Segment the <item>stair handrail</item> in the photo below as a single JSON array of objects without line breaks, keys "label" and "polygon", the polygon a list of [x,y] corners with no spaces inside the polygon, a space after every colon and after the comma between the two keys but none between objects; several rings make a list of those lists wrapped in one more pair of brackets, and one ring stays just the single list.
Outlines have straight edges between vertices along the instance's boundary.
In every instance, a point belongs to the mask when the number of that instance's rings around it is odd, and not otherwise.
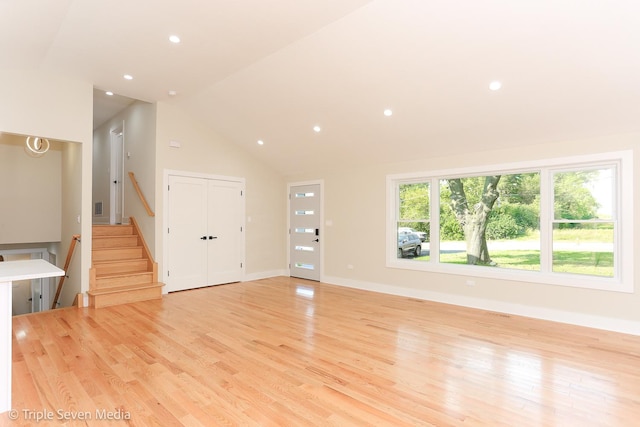
[{"label": "stair handrail", "polygon": [[133,172],[130,171],[128,174],[139,197],[149,216],[153,217],[155,216],[141,190]]},{"label": "stair handrail", "polygon": [[139,239],[144,251],[146,258],[150,264],[152,272],[152,276],[153,282],[158,282],[157,262],[155,262],[154,258],[145,240],[141,229],[135,217],[131,216],[130,215],[129,220],[131,224],[135,230],[135,234],[138,235]]},{"label": "stair handrail", "polygon": [[67,274],[70,263],[75,249],[76,243],[80,241],[80,234],[74,234],[71,241],[68,252],[63,269],[65,273],[60,279],[52,305],[50,309],[55,309],[65,280],[68,276]]}]

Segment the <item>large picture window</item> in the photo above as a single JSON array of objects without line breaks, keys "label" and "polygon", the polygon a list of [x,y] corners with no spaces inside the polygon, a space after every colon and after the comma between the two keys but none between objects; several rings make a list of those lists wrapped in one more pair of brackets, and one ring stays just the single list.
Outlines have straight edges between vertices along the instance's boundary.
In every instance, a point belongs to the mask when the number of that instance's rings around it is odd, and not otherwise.
[{"label": "large picture window", "polygon": [[629,151],[479,168],[388,176],[388,252],[387,263],[389,267],[443,272],[631,292],[633,288],[633,256],[632,155]]}]

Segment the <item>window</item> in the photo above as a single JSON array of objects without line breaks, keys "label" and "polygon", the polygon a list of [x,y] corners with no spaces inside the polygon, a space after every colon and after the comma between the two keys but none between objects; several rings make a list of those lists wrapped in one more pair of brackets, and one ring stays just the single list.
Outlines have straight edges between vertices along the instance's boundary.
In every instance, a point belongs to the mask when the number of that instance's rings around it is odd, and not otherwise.
[{"label": "window", "polygon": [[614,207],[615,186],[613,178],[616,174],[615,165],[602,168],[554,171],[552,175],[553,190],[552,251],[552,271],[608,277],[614,277],[614,242],[618,226],[618,215]]},{"label": "window", "polygon": [[[409,249],[410,258],[424,261],[429,260],[429,252],[428,247],[430,206],[429,203],[429,190],[430,184],[427,182],[412,182],[408,183],[399,183],[398,188],[398,217],[396,223],[398,238],[397,258],[403,258]],[[410,237],[418,237],[420,243],[408,239],[409,235],[416,235]]]},{"label": "window", "polygon": [[[595,155],[484,167],[388,176],[387,263],[389,267],[592,288],[633,292],[633,241],[632,152],[617,152]],[[400,239],[402,232],[419,236],[420,240]]]}]

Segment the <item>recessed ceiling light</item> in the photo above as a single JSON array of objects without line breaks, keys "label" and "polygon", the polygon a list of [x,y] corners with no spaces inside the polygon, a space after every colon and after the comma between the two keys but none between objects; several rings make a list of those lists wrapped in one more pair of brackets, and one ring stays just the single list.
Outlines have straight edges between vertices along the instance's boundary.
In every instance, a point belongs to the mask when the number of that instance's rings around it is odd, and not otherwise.
[{"label": "recessed ceiling light", "polygon": [[114,93],[110,91],[106,91],[105,94],[108,96],[113,96],[114,94]]},{"label": "recessed ceiling light", "polygon": [[501,89],[502,85],[503,84],[499,81],[494,81],[490,83],[489,88],[490,90],[495,91]]},{"label": "recessed ceiling light", "polygon": [[321,131],[321,130],[320,126],[317,125],[313,127],[313,130],[317,133]]},{"label": "recessed ceiling light", "polygon": [[258,145],[264,145],[264,141],[263,140],[259,140],[257,141]]},{"label": "recessed ceiling light", "polygon": [[171,35],[169,38],[169,40],[173,43],[177,44],[181,41],[179,36],[175,35]]},{"label": "recessed ceiling light", "polygon": [[123,78],[127,80],[131,80],[134,78],[131,75],[127,74],[126,74],[122,77],[125,77]]},{"label": "recessed ceiling light", "polygon": [[393,113],[391,109],[385,109],[383,113],[386,117],[392,116]]}]

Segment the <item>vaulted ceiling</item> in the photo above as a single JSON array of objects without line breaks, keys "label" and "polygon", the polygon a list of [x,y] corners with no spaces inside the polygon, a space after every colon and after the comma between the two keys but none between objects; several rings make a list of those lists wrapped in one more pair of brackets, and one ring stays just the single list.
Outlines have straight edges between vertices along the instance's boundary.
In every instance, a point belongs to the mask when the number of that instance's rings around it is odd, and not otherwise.
[{"label": "vaulted ceiling", "polygon": [[[0,66],[55,72],[91,82],[98,91],[150,102],[161,101],[179,105],[230,141],[241,146],[284,174],[376,162],[391,162],[561,140],[640,131],[640,1],[514,0],[302,0],[0,0]],[[495,92],[488,88],[491,81],[500,81],[503,87]],[[176,45],[168,40],[170,35],[178,35],[182,41]],[[393,110],[391,117],[383,114],[385,109]]]}]

